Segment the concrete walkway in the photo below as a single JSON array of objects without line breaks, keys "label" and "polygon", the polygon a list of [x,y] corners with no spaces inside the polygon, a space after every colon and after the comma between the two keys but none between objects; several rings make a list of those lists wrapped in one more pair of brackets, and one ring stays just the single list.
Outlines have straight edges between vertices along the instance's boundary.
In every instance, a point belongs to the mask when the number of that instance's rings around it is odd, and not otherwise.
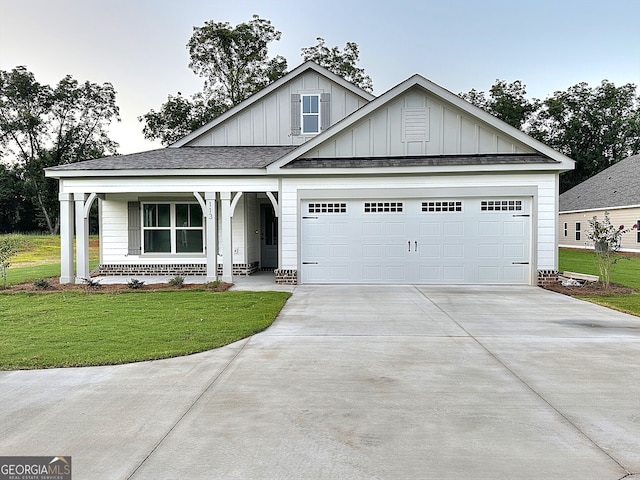
[{"label": "concrete walkway", "polygon": [[640,477],[640,319],[532,287],[299,286],[272,327],[261,334],[217,350],[182,358],[112,367],[0,372],[0,455],[72,455],[74,479],[231,479],[445,479],[610,480]]}]

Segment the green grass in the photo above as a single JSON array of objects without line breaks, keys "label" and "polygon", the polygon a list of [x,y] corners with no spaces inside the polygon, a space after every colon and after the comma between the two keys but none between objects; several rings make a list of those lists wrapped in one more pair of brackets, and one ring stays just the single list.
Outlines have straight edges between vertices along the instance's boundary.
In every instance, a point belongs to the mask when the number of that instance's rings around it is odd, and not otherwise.
[{"label": "green grass", "polygon": [[[594,252],[568,249],[559,249],[559,271],[570,271],[597,275],[599,274]],[[611,268],[611,282],[635,289],[640,291],[640,256],[634,256],[627,259],[621,259]],[[583,296],[579,298],[618,310],[640,316],[640,294],[623,295]]]},{"label": "green grass", "polygon": [[[0,237],[10,237],[15,240],[17,247],[17,255],[11,258],[11,265],[7,272],[7,285],[14,285],[34,281],[39,278],[48,278],[60,276],[60,235],[34,234],[11,234],[9,235],[0,235]],[[90,268],[96,267],[99,262],[99,245],[97,236],[90,236],[89,240],[90,244],[89,252]],[[2,285],[0,281],[0,289]]]},{"label": "green grass", "polygon": [[232,292],[216,293],[203,290],[131,292],[117,294],[107,293],[69,292],[0,294],[0,370],[26,369],[116,364],[186,355],[223,346],[261,331],[269,326],[283,306],[290,294],[283,292]]}]

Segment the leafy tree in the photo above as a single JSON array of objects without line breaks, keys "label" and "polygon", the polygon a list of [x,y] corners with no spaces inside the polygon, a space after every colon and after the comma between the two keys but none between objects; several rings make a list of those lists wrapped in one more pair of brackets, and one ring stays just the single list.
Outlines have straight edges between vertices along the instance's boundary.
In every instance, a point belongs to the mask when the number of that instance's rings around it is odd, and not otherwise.
[{"label": "leafy tree", "polygon": [[281,56],[268,58],[268,44],[281,38],[281,33],[273,27],[269,21],[254,14],[252,20],[233,27],[227,22],[206,21],[203,27],[194,27],[194,32],[187,45],[191,60],[189,67],[197,74],[205,78],[205,91],[220,99],[227,102],[229,108],[239,103],[285,74],[288,62]]},{"label": "leafy tree", "polygon": [[6,289],[7,283],[7,271],[11,264],[11,258],[17,254],[17,244],[14,238],[8,235],[0,237],[0,276],[3,282],[3,289]]},{"label": "leafy tree", "polygon": [[226,111],[228,107],[224,102],[219,102],[214,99],[205,100],[201,93],[195,95],[190,99],[183,97],[179,91],[177,96],[169,95],[167,101],[161,107],[159,111],[152,110],[138,119],[144,121],[143,134],[146,139],[159,139],[163,145],[170,145]]},{"label": "leafy tree", "polygon": [[59,227],[59,218],[56,181],[44,177],[43,168],[90,159],[116,153],[117,144],[108,137],[106,129],[114,119],[119,120],[119,110],[115,103],[115,92],[111,84],[79,83],[69,75],[63,78],[55,88],[40,84],[23,65],[8,72],[0,70],[0,159],[10,162],[24,184],[25,195],[38,209],[42,221],[50,233],[56,233]]},{"label": "leafy tree", "polygon": [[565,91],[558,91],[542,102],[541,107],[533,119],[529,131],[531,135],[577,161],[575,170],[561,175],[561,191],[565,191],[622,159],[640,152],[640,98],[637,94],[635,85],[629,84],[618,87],[604,79],[599,86],[592,88],[583,82],[569,88]]},{"label": "leafy tree", "polygon": [[[269,21],[254,15],[249,22],[239,24],[234,27],[227,22],[208,21],[201,27],[196,27],[187,45],[191,59],[189,66],[195,73],[205,79],[203,91],[188,98],[179,93],[175,96],[169,95],[167,101],[157,110],[152,110],[138,118],[143,123],[143,136],[151,140],[160,140],[162,144],[169,145],[215,118],[284,75],[287,69],[287,62],[282,56],[268,57],[268,44],[281,39],[281,33]],[[349,41],[342,52],[336,47],[328,48],[321,37],[315,46],[302,48],[303,60],[312,60],[338,75],[366,90],[372,91],[372,82],[362,68],[356,67],[359,57],[358,45]]]},{"label": "leafy tree", "polygon": [[488,98],[484,92],[473,89],[469,92],[460,94],[462,98],[492,114],[498,118],[515,127],[520,129],[529,120],[531,116],[538,108],[538,100],[534,99],[530,100],[526,98],[526,86],[519,80],[509,83],[498,79],[490,89]]},{"label": "leafy tree", "polygon": [[313,61],[316,63],[357,86],[369,92],[373,92],[373,83],[371,78],[367,75],[363,69],[356,66],[359,59],[359,50],[358,45],[354,42],[347,42],[342,52],[336,47],[329,48],[325,44],[325,40],[321,37],[317,37],[317,44],[310,47],[301,48],[303,59],[306,61]]},{"label": "leafy tree", "polygon": [[599,86],[592,88],[585,83],[580,83],[563,91],[558,91],[543,101],[527,99],[525,87],[519,80],[510,84],[497,79],[488,96],[484,92],[472,90],[461,97],[485,110],[575,160],[577,168],[560,176],[560,191],[564,192],[623,158],[640,152],[640,98],[637,94],[635,85],[629,84],[618,87],[604,79]]}]

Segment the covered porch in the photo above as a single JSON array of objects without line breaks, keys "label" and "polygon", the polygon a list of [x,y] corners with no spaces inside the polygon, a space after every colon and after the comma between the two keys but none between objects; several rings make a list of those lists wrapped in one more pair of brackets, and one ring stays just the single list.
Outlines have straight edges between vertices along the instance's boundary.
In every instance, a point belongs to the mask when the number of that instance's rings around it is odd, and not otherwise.
[{"label": "covered porch", "polygon": [[[277,192],[267,188],[245,185],[242,190],[228,191],[201,190],[188,192],[173,185],[165,190],[147,190],[133,194],[127,193],[126,185],[104,189],[100,191],[62,191],[59,196],[60,204],[61,269],[60,283],[83,283],[91,274],[89,263],[89,213],[94,202],[98,202],[100,233],[100,258],[98,270],[103,277],[122,282],[129,278],[154,279],[177,275],[196,278],[201,283],[218,280],[234,284],[235,276],[259,270],[263,261],[273,271],[278,269],[278,244],[273,240],[279,238],[277,219],[280,211]],[[270,242],[269,248],[256,250],[255,245],[259,237],[261,243]],[[154,209],[158,204],[166,208],[166,220]],[[188,249],[177,245],[182,237],[185,246],[187,239],[193,240]],[[181,219],[179,207],[188,207]],[[266,251],[272,257],[268,260],[264,257]],[[166,249],[158,248],[157,244],[166,245]],[[250,239],[252,247],[251,252],[247,245]]]}]

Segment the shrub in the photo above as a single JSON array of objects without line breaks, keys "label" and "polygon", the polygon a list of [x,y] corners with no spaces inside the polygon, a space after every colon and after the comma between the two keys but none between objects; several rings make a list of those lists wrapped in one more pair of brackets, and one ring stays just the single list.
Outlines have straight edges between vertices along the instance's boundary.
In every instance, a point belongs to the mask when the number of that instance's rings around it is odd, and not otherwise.
[{"label": "shrub", "polygon": [[33,284],[37,290],[45,290],[51,287],[49,280],[44,278],[40,278],[36,280],[35,280]]},{"label": "shrub", "polygon": [[5,236],[0,239],[0,274],[2,278],[3,284],[3,288],[6,288],[7,284],[7,271],[11,264],[11,258],[17,254],[17,243],[15,239],[10,236]]},{"label": "shrub", "polygon": [[213,281],[207,282],[204,284],[205,288],[214,290],[219,288],[220,287],[221,281],[220,280],[217,280]]},{"label": "shrub", "polygon": [[182,288],[184,281],[184,277],[178,275],[168,281],[169,285],[170,285],[176,288]]},{"label": "shrub", "polygon": [[96,280],[89,278],[84,278],[84,277],[80,279],[83,281],[87,288],[94,289],[98,289],[102,287],[101,283],[100,285],[100,280]]},{"label": "shrub", "polygon": [[131,279],[127,284],[128,288],[133,289],[141,289],[145,282],[137,279]]}]

